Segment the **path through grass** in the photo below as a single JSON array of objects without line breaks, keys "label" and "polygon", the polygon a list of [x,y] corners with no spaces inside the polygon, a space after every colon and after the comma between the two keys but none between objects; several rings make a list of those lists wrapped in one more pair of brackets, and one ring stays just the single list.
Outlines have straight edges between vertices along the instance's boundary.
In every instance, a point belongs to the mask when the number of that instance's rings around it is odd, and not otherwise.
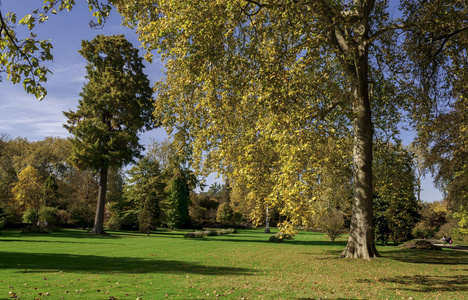
[{"label": "path through grass", "polygon": [[268,235],[258,230],[242,230],[237,234],[196,239],[183,239],[184,231],[157,231],[150,236],[126,232],[110,232],[109,236],[98,237],[79,230],[65,230],[54,234],[25,234],[13,232],[3,232],[0,236],[0,299],[15,297],[25,299],[178,299],[395,299],[468,299],[468,254],[451,250],[431,251],[401,249],[390,246],[378,248],[383,257],[369,261],[344,259],[337,258],[346,243],[344,238],[331,243],[321,233],[301,232],[293,240],[278,244],[268,242]]}]

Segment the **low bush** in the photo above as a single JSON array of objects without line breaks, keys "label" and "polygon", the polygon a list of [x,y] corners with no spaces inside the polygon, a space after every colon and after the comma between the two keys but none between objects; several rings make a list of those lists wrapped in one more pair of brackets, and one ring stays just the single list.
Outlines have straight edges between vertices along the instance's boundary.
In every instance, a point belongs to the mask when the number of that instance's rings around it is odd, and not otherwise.
[{"label": "low bush", "polygon": [[292,239],[294,235],[282,232],[279,232],[275,234],[271,236],[270,236],[269,240],[270,242],[274,242],[276,243],[281,242],[288,239]]},{"label": "low bush", "polygon": [[279,238],[279,237],[275,235],[271,235],[269,238],[269,242],[277,243],[282,242],[285,240]]},{"label": "low bush", "polygon": [[204,235],[209,236],[217,236],[218,234],[218,232],[214,230],[209,230],[204,232],[207,233]]},{"label": "low bush", "polygon": [[201,238],[205,236],[206,235],[204,231],[194,231],[196,232],[191,232],[184,234],[184,238]]},{"label": "low bush", "polygon": [[415,238],[421,239],[428,238],[432,238],[434,235],[434,231],[431,229],[421,225],[420,223],[418,226],[413,229],[412,234],[414,237]]},{"label": "low bush", "polygon": [[184,238],[201,238],[205,236],[213,236],[224,235],[233,233],[237,233],[237,231],[236,229],[228,228],[230,229],[213,230],[199,231],[191,232],[184,234]]}]

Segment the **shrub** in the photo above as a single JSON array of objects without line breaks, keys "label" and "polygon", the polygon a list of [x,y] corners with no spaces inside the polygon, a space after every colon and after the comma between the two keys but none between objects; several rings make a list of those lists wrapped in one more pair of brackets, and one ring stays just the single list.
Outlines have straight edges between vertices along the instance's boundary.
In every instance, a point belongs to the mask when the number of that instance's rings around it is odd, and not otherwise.
[{"label": "shrub", "polygon": [[201,238],[205,236],[206,235],[204,231],[194,231],[196,232],[191,232],[184,234],[184,238]]},{"label": "shrub", "polygon": [[217,236],[218,234],[218,232],[214,230],[210,230],[205,232],[206,234],[206,236]]},{"label": "shrub", "polygon": [[283,242],[284,240],[280,238],[275,234],[276,235],[271,235],[269,238],[269,242],[280,243],[278,242]]},{"label": "shrub", "polygon": [[233,229],[229,228],[231,229],[227,229],[217,230],[218,231],[213,230],[199,231],[191,232],[184,234],[184,238],[200,238],[206,236],[215,236],[228,234],[233,233],[237,233],[237,229]]},{"label": "shrub", "polygon": [[421,239],[426,238],[432,238],[434,235],[434,231],[430,228],[426,227],[423,223],[420,223],[413,229],[412,234],[415,238]]},{"label": "shrub", "polygon": [[46,222],[49,224],[55,224],[57,221],[57,217],[58,209],[53,207],[43,206],[39,209],[38,215],[38,219],[41,223],[45,223]]},{"label": "shrub", "polygon": [[22,219],[22,217],[16,210],[13,206],[3,206],[3,218],[5,225],[8,224],[10,224],[21,223]]},{"label": "shrub", "polygon": [[330,210],[323,215],[319,217],[317,221],[317,225],[321,228],[330,239],[332,242],[342,234],[344,227],[344,223],[343,212],[336,210]]},{"label": "shrub", "polygon": [[448,237],[453,235],[453,230],[457,229],[458,228],[457,223],[455,220],[451,220],[440,227],[439,231],[433,236],[436,238],[441,238],[444,236]]},{"label": "shrub", "polygon": [[69,224],[71,221],[71,214],[65,210],[58,210],[57,213],[57,217],[56,224]]},{"label": "shrub", "polygon": [[27,209],[23,214],[22,220],[24,223],[28,223],[31,224],[35,223],[37,215],[36,214],[36,210],[32,209]]},{"label": "shrub", "polygon": [[279,242],[283,242],[285,240],[294,238],[293,237],[293,235],[288,233],[283,232],[279,232],[275,234],[271,236],[270,235],[269,241],[272,242],[278,243]]}]

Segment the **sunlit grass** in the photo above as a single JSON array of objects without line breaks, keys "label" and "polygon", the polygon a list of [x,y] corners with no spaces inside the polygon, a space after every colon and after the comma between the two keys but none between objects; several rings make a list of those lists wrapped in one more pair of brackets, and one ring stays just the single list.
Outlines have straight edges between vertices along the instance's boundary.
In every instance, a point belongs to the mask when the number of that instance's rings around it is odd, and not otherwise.
[{"label": "sunlit grass", "polygon": [[369,261],[344,259],[337,258],[347,242],[344,237],[332,243],[320,233],[302,232],[293,239],[280,243],[268,243],[269,235],[259,230],[240,230],[238,234],[190,239],[183,238],[184,231],[156,231],[151,236],[130,232],[110,232],[109,236],[96,237],[80,230],[66,230],[52,234],[25,234],[14,232],[3,232],[0,236],[0,299],[16,296],[22,299],[108,299],[112,297],[120,299],[215,299],[219,298],[234,299],[396,299],[468,299],[468,254],[449,250],[431,251],[402,249],[392,246],[378,248],[383,257]]}]

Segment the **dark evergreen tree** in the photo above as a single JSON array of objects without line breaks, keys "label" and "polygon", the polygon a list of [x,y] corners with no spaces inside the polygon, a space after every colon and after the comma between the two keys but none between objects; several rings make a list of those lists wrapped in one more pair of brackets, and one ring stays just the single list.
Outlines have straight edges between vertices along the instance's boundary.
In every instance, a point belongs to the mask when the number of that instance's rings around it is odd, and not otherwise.
[{"label": "dark evergreen tree", "polygon": [[106,36],[100,35],[91,41],[82,41],[82,48],[79,52],[88,61],[86,77],[88,81],[83,88],[77,111],[63,112],[68,119],[66,127],[73,136],[71,140],[73,146],[71,159],[74,165],[80,168],[89,168],[99,173],[100,179],[99,193],[95,221],[92,233],[97,234],[104,234],[104,212],[106,197],[108,171],[110,166],[121,166],[132,162],[134,158],[138,156],[143,148],[139,143],[138,133],[150,128],[154,122],[152,118],[153,107],[152,94],[148,78],[143,72],[144,66],[136,48],[121,35],[115,36]]},{"label": "dark evergreen tree", "polygon": [[165,186],[164,179],[161,174],[161,170],[158,162],[147,156],[138,161],[138,163],[128,171],[129,178],[125,188],[124,196],[126,209],[125,214],[136,214],[140,231],[148,233],[155,228],[160,221],[161,213],[161,203],[165,198],[164,190]]},{"label": "dark evergreen tree", "polygon": [[376,240],[379,240],[386,244],[389,241],[400,242],[408,240],[412,238],[412,230],[420,220],[420,204],[417,200],[415,195],[416,189],[416,178],[413,166],[414,161],[412,154],[399,145],[377,141],[374,153],[374,161],[373,165],[374,179],[374,192],[373,207],[374,215],[373,222]]},{"label": "dark evergreen tree", "polygon": [[189,171],[176,167],[172,171],[172,177],[169,178],[166,189],[167,194],[165,210],[165,214],[166,224],[171,228],[181,228],[190,225],[189,205],[190,201],[190,189],[187,176]]},{"label": "dark evergreen tree", "polygon": [[55,176],[51,174],[46,180],[44,184],[42,198],[44,207],[45,206],[56,206],[58,197],[58,188],[59,188],[56,182]]}]

